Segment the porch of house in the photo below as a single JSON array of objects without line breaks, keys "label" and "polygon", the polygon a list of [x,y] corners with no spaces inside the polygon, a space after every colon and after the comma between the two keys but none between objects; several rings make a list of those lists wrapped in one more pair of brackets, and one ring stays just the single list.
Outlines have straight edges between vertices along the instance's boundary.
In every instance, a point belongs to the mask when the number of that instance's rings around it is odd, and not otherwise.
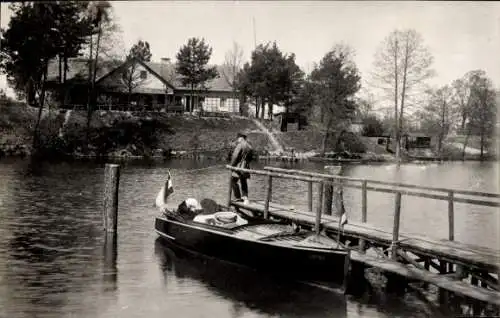
[{"label": "porch of house", "polygon": [[[97,110],[125,111],[142,111],[173,112],[182,113],[186,112],[223,113],[239,113],[239,100],[229,93],[208,91],[191,93],[190,91],[175,91],[166,93],[157,90],[153,91],[147,91],[135,92],[130,95],[126,92],[116,90],[102,89],[98,91],[97,106]],[[83,110],[87,109],[88,95],[88,86],[83,85],[72,85],[65,94],[64,102],[59,102],[59,107],[64,109]],[[191,101],[192,97],[194,100],[194,110],[191,109],[192,105]]]},{"label": "porch of house", "polygon": [[128,111],[155,111],[178,112],[185,112],[185,107],[182,101],[182,96],[170,94],[164,94],[152,93],[148,94],[142,93],[133,93],[130,95],[119,92],[103,92],[98,95],[97,108],[101,110]]}]

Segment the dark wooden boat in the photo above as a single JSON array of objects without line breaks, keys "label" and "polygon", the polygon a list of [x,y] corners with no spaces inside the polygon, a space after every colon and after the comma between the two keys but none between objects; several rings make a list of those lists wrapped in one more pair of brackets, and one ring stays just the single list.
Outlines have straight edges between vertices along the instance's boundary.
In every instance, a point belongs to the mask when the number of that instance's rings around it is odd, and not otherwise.
[{"label": "dark wooden boat", "polygon": [[[322,235],[317,235],[309,230],[301,230],[288,224],[278,221],[257,219],[238,212],[223,212],[212,215],[206,216],[204,222],[189,220],[176,216],[174,212],[169,212],[155,218],[155,230],[163,240],[180,247],[210,256],[288,278],[339,290],[345,293],[350,263],[350,253],[348,249],[342,247],[329,237]],[[217,222],[217,215],[221,215],[229,218],[235,214],[241,222],[228,226],[222,222]]]}]

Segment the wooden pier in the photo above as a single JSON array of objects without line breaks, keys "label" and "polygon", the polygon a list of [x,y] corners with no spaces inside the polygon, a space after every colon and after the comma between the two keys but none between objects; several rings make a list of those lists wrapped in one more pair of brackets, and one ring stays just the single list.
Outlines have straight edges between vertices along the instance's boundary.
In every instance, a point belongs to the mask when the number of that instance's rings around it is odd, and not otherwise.
[{"label": "wooden pier", "polygon": [[[351,256],[358,272],[364,273],[364,268],[375,268],[386,274],[390,282],[395,281],[401,286],[416,283],[432,284],[439,288],[441,301],[446,303],[449,296],[464,300],[470,305],[474,315],[480,315],[484,308],[491,306],[498,312],[500,305],[499,278],[500,268],[500,250],[473,246],[454,241],[454,203],[461,203],[493,207],[500,207],[500,194],[474,191],[449,189],[347,177],[296,170],[267,167],[262,170],[241,169],[227,166],[229,170],[267,176],[267,194],[265,200],[253,201],[248,205],[231,200],[231,190],[229,193],[228,204],[239,209],[250,211],[266,218],[270,217],[292,221],[301,225],[339,237],[342,243],[351,249]],[[403,195],[447,201],[448,225],[448,240],[439,240],[401,233],[399,229],[401,214],[401,199]],[[351,222],[339,229],[339,216],[324,215],[325,188],[332,185],[339,187],[359,188],[362,193],[361,222]],[[308,183],[308,210],[297,210],[290,206],[279,204],[272,201],[272,178],[278,178],[300,180]],[[394,194],[394,215],[392,232],[375,227],[367,223],[367,191],[385,192]],[[317,211],[312,211],[314,198],[312,190],[315,183],[318,187]]]}]

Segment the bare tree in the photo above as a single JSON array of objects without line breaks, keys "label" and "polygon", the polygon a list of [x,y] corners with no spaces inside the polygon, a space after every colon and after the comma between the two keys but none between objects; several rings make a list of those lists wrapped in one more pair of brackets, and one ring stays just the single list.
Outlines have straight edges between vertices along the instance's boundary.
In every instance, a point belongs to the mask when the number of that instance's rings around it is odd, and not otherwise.
[{"label": "bare tree", "polygon": [[[238,75],[242,68],[243,60],[243,55],[244,53],[242,48],[237,42],[233,42],[233,48],[226,53],[225,57],[225,61],[222,68],[222,75],[227,84],[232,88],[233,93],[233,97],[235,100],[238,96]],[[242,109],[240,104],[240,115]]]},{"label": "bare tree", "polygon": [[[496,94],[491,80],[486,76],[485,72],[477,72],[472,78],[471,94],[472,94],[470,107],[469,108],[469,119],[467,125],[468,126],[466,140],[471,133],[480,136],[480,155],[482,160],[485,150],[488,150],[493,139],[497,115]],[[466,142],[464,142],[464,151],[466,146]]]},{"label": "bare tree", "polygon": [[464,137],[462,153],[463,158],[465,158],[466,149],[471,135],[479,135],[481,139],[481,158],[484,154],[484,150],[488,147],[491,140],[491,135],[494,128],[495,112],[496,108],[495,93],[492,87],[491,81],[483,70],[474,70],[468,72],[461,78],[453,81],[453,101],[460,117],[459,131]]},{"label": "bare tree", "polygon": [[416,93],[419,87],[435,73],[431,69],[433,58],[428,49],[424,46],[422,38],[419,33],[412,29],[402,30],[404,31],[397,30],[393,31],[386,37],[377,51],[375,56],[373,76],[374,85],[387,93],[387,96],[394,100],[394,118],[396,150],[396,158],[399,162],[401,156],[400,152],[401,136],[403,128],[403,120],[405,108],[412,93]]},{"label": "bare tree", "polygon": [[465,132],[465,125],[469,118],[470,109],[471,107],[473,87],[477,78],[485,76],[485,72],[481,70],[475,70],[467,73],[461,78],[454,80],[452,84],[453,90],[453,101],[458,109],[460,116],[460,132],[463,133]]},{"label": "bare tree", "polygon": [[425,131],[438,137],[438,143],[437,148],[438,154],[442,154],[442,147],[444,139],[446,138],[452,127],[455,121],[456,115],[455,117],[456,111],[453,102],[453,92],[451,87],[447,86],[446,86],[428,91],[428,95],[429,99],[420,115],[420,120],[421,126]]},{"label": "bare tree", "polygon": [[463,78],[457,79],[452,82],[453,94],[453,102],[457,107],[460,117],[460,123],[459,127],[462,134],[465,129],[465,125],[468,118],[468,112],[469,106],[471,99],[471,90],[467,78]]}]

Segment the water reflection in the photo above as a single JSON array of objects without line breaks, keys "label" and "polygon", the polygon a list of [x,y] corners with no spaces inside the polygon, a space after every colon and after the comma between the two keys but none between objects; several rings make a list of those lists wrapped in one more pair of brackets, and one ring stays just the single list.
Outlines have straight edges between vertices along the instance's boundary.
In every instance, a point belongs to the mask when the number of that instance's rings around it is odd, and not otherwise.
[{"label": "water reflection", "polygon": [[118,255],[117,240],[118,242],[116,233],[106,233],[103,248],[103,289],[105,292],[116,291],[117,287],[117,279],[118,275],[117,262]]},{"label": "water reflection", "polygon": [[13,169],[7,174],[2,174],[2,187],[0,213],[2,219],[0,253],[0,280],[5,289],[1,294],[0,308],[6,311],[8,317],[32,317],[55,316],[57,312],[68,305],[67,295],[85,289],[94,275],[99,258],[97,254],[100,237],[100,232],[86,213],[87,209],[93,202],[88,199],[84,205],[74,183],[66,182],[64,176],[51,174],[51,169],[40,169],[35,173],[32,165],[11,165]]},{"label": "water reflection", "polygon": [[268,316],[293,317],[347,317],[345,297],[331,292],[295,283],[280,281],[264,275],[236,265],[225,263],[208,257],[193,254],[157,239],[155,243],[155,254],[159,258],[165,281],[168,281],[168,276],[174,275],[180,279],[188,278],[196,281],[218,294],[232,302],[231,317],[242,317],[249,311]]}]

